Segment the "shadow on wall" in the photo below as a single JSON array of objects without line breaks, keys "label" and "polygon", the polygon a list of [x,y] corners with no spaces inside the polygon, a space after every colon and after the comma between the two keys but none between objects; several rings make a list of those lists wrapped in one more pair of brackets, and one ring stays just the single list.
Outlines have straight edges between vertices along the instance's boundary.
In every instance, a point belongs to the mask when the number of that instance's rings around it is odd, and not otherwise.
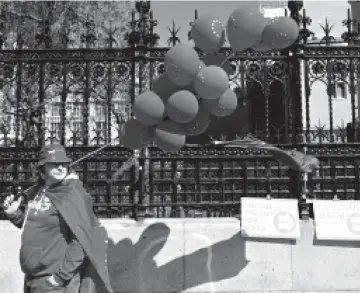
[{"label": "shadow on wall", "polygon": [[[170,231],[169,227],[161,223],[157,223],[148,227],[140,237],[138,242],[133,244],[129,238],[122,240],[116,244],[110,239],[108,249],[108,267],[112,286],[115,292],[166,292],[164,291],[179,292],[206,283],[219,281],[237,276],[247,265],[249,262],[245,257],[245,241],[241,237],[240,232],[227,239],[178,258],[174,259],[163,265],[158,266],[154,259],[156,255],[160,252],[169,237]],[[179,245],[174,249],[179,249]],[[208,251],[212,251],[211,255]]]}]

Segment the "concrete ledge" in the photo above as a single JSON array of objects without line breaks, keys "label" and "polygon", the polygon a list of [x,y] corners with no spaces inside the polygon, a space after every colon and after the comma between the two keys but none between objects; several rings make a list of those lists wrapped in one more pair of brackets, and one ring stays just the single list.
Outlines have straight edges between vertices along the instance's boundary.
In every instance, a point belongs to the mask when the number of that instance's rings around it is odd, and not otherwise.
[{"label": "concrete ledge", "polygon": [[[108,263],[111,280],[115,293],[135,292],[139,293],[162,292],[250,292],[254,293],[283,292],[305,292],[359,292],[360,274],[360,242],[321,242],[314,239],[314,229],[312,221],[301,222],[302,237],[299,241],[289,240],[241,238],[239,220],[231,218],[196,219],[146,219],[142,223],[127,219],[112,219],[100,220],[109,233]],[[19,264],[20,230],[8,222],[0,221],[0,231],[3,237],[0,243],[0,283],[1,293],[22,293],[22,274]]]}]

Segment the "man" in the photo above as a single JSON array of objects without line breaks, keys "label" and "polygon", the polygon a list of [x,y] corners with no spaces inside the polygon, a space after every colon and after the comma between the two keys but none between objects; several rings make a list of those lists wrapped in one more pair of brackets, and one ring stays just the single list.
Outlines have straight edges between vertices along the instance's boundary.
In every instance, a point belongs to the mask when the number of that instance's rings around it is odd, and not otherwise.
[{"label": "man", "polygon": [[71,159],[67,157],[64,147],[60,145],[54,144],[45,146],[41,149],[38,167],[41,177],[37,185],[31,188],[26,197],[27,198],[22,211],[21,200],[15,200],[13,195],[6,198],[3,206],[9,219],[13,224],[22,229],[20,257],[21,268],[25,275],[25,293],[112,293],[106,264],[107,242],[107,234],[94,214],[91,196],[85,191],[82,184],[74,174],[69,174],[69,166]]}]

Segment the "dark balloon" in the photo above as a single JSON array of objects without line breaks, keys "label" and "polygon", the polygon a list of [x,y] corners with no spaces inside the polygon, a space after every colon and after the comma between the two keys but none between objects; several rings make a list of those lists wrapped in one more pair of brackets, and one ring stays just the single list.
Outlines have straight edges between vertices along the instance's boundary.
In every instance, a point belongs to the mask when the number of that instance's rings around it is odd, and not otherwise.
[{"label": "dark balloon", "polygon": [[235,10],[230,16],[228,20],[226,29],[228,40],[232,49],[235,51],[241,51],[246,49],[252,46],[259,39],[262,34],[264,27],[262,20],[263,16],[260,12],[254,9],[248,9],[247,6],[243,6],[243,7]]},{"label": "dark balloon", "polygon": [[208,99],[215,99],[219,98],[221,94],[223,94],[229,85],[229,78],[227,74],[223,69],[218,66],[209,66],[200,70],[197,76],[195,84],[195,89],[198,94],[201,98]]},{"label": "dark balloon", "polygon": [[213,115],[219,117],[224,117],[230,115],[237,107],[238,101],[237,96],[233,90],[229,89],[227,89],[220,97],[219,99],[213,100],[202,100],[202,102],[205,108]]},{"label": "dark balloon", "polygon": [[217,17],[209,15],[203,15],[194,21],[191,28],[192,39],[193,39],[196,47],[202,50],[207,53],[215,53],[219,51],[222,47],[224,43],[225,39],[225,27]]},{"label": "dark balloon", "polygon": [[192,120],[196,115],[198,111],[198,101],[194,94],[190,92],[185,90],[181,90],[173,94],[168,100],[166,106],[166,112],[170,119],[175,122],[180,123],[186,123]]},{"label": "dark balloon", "polygon": [[152,90],[155,93],[161,98],[165,105],[169,98],[172,94],[179,90],[179,87],[173,83],[171,79],[165,74],[163,74],[157,78],[153,83]]},{"label": "dark balloon", "polygon": [[137,149],[141,149],[147,146],[147,145],[151,140],[151,128],[144,125],[142,123],[135,119],[131,119],[126,122],[126,123],[122,125],[120,133],[121,144],[122,144],[126,147],[133,150]]},{"label": "dark balloon", "polygon": [[199,58],[198,54],[190,45],[184,44],[179,44],[171,48],[170,48],[165,57],[165,72],[173,82],[175,85],[182,87],[190,85],[194,80],[199,70]]},{"label": "dark balloon", "polygon": [[165,107],[163,102],[161,98],[152,91],[146,91],[138,96],[135,100],[133,104],[133,112],[136,118],[143,124],[147,126],[152,126],[157,124],[163,120],[165,112]]},{"label": "dark balloon", "polygon": [[167,120],[160,123],[155,127],[153,140],[160,149],[166,152],[176,152],[180,150],[185,143],[186,139],[185,132],[181,125],[169,120]]},{"label": "dark balloon", "polygon": [[197,115],[189,122],[182,125],[186,133],[186,135],[191,136],[196,136],[201,134],[205,132],[207,129],[211,121],[211,119],[210,115],[203,105],[199,105],[199,109]]},{"label": "dark balloon", "polygon": [[[204,63],[208,66],[212,66],[210,65],[219,66],[229,75],[233,74],[234,70],[233,70],[232,66],[228,60],[227,62],[228,57],[223,54],[208,54],[205,56]],[[223,64],[222,65],[222,66],[219,65]]]},{"label": "dark balloon", "polygon": [[276,18],[264,28],[262,35],[262,43],[265,45],[275,49],[284,49],[291,46],[298,38],[300,28],[297,24],[291,17],[282,17]]},{"label": "dark balloon", "polygon": [[[180,89],[178,90],[186,90],[192,93],[197,97],[198,97],[198,95],[195,89],[195,79],[192,83],[186,86],[178,88]],[[207,66],[205,64],[204,62],[200,60],[199,63],[199,71]]]}]

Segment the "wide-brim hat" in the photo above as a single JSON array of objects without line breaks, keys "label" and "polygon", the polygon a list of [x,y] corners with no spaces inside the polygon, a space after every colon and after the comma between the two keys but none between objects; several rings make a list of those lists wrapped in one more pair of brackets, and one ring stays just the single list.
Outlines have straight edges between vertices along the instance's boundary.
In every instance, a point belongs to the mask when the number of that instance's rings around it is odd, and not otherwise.
[{"label": "wide-brim hat", "polygon": [[49,144],[51,145],[46,145],[41,148],[39,156],[38,166],[42,166],[46,163],[69,163],[72,161],[67,155],[64,146],[63,146],[59,144]]}]

